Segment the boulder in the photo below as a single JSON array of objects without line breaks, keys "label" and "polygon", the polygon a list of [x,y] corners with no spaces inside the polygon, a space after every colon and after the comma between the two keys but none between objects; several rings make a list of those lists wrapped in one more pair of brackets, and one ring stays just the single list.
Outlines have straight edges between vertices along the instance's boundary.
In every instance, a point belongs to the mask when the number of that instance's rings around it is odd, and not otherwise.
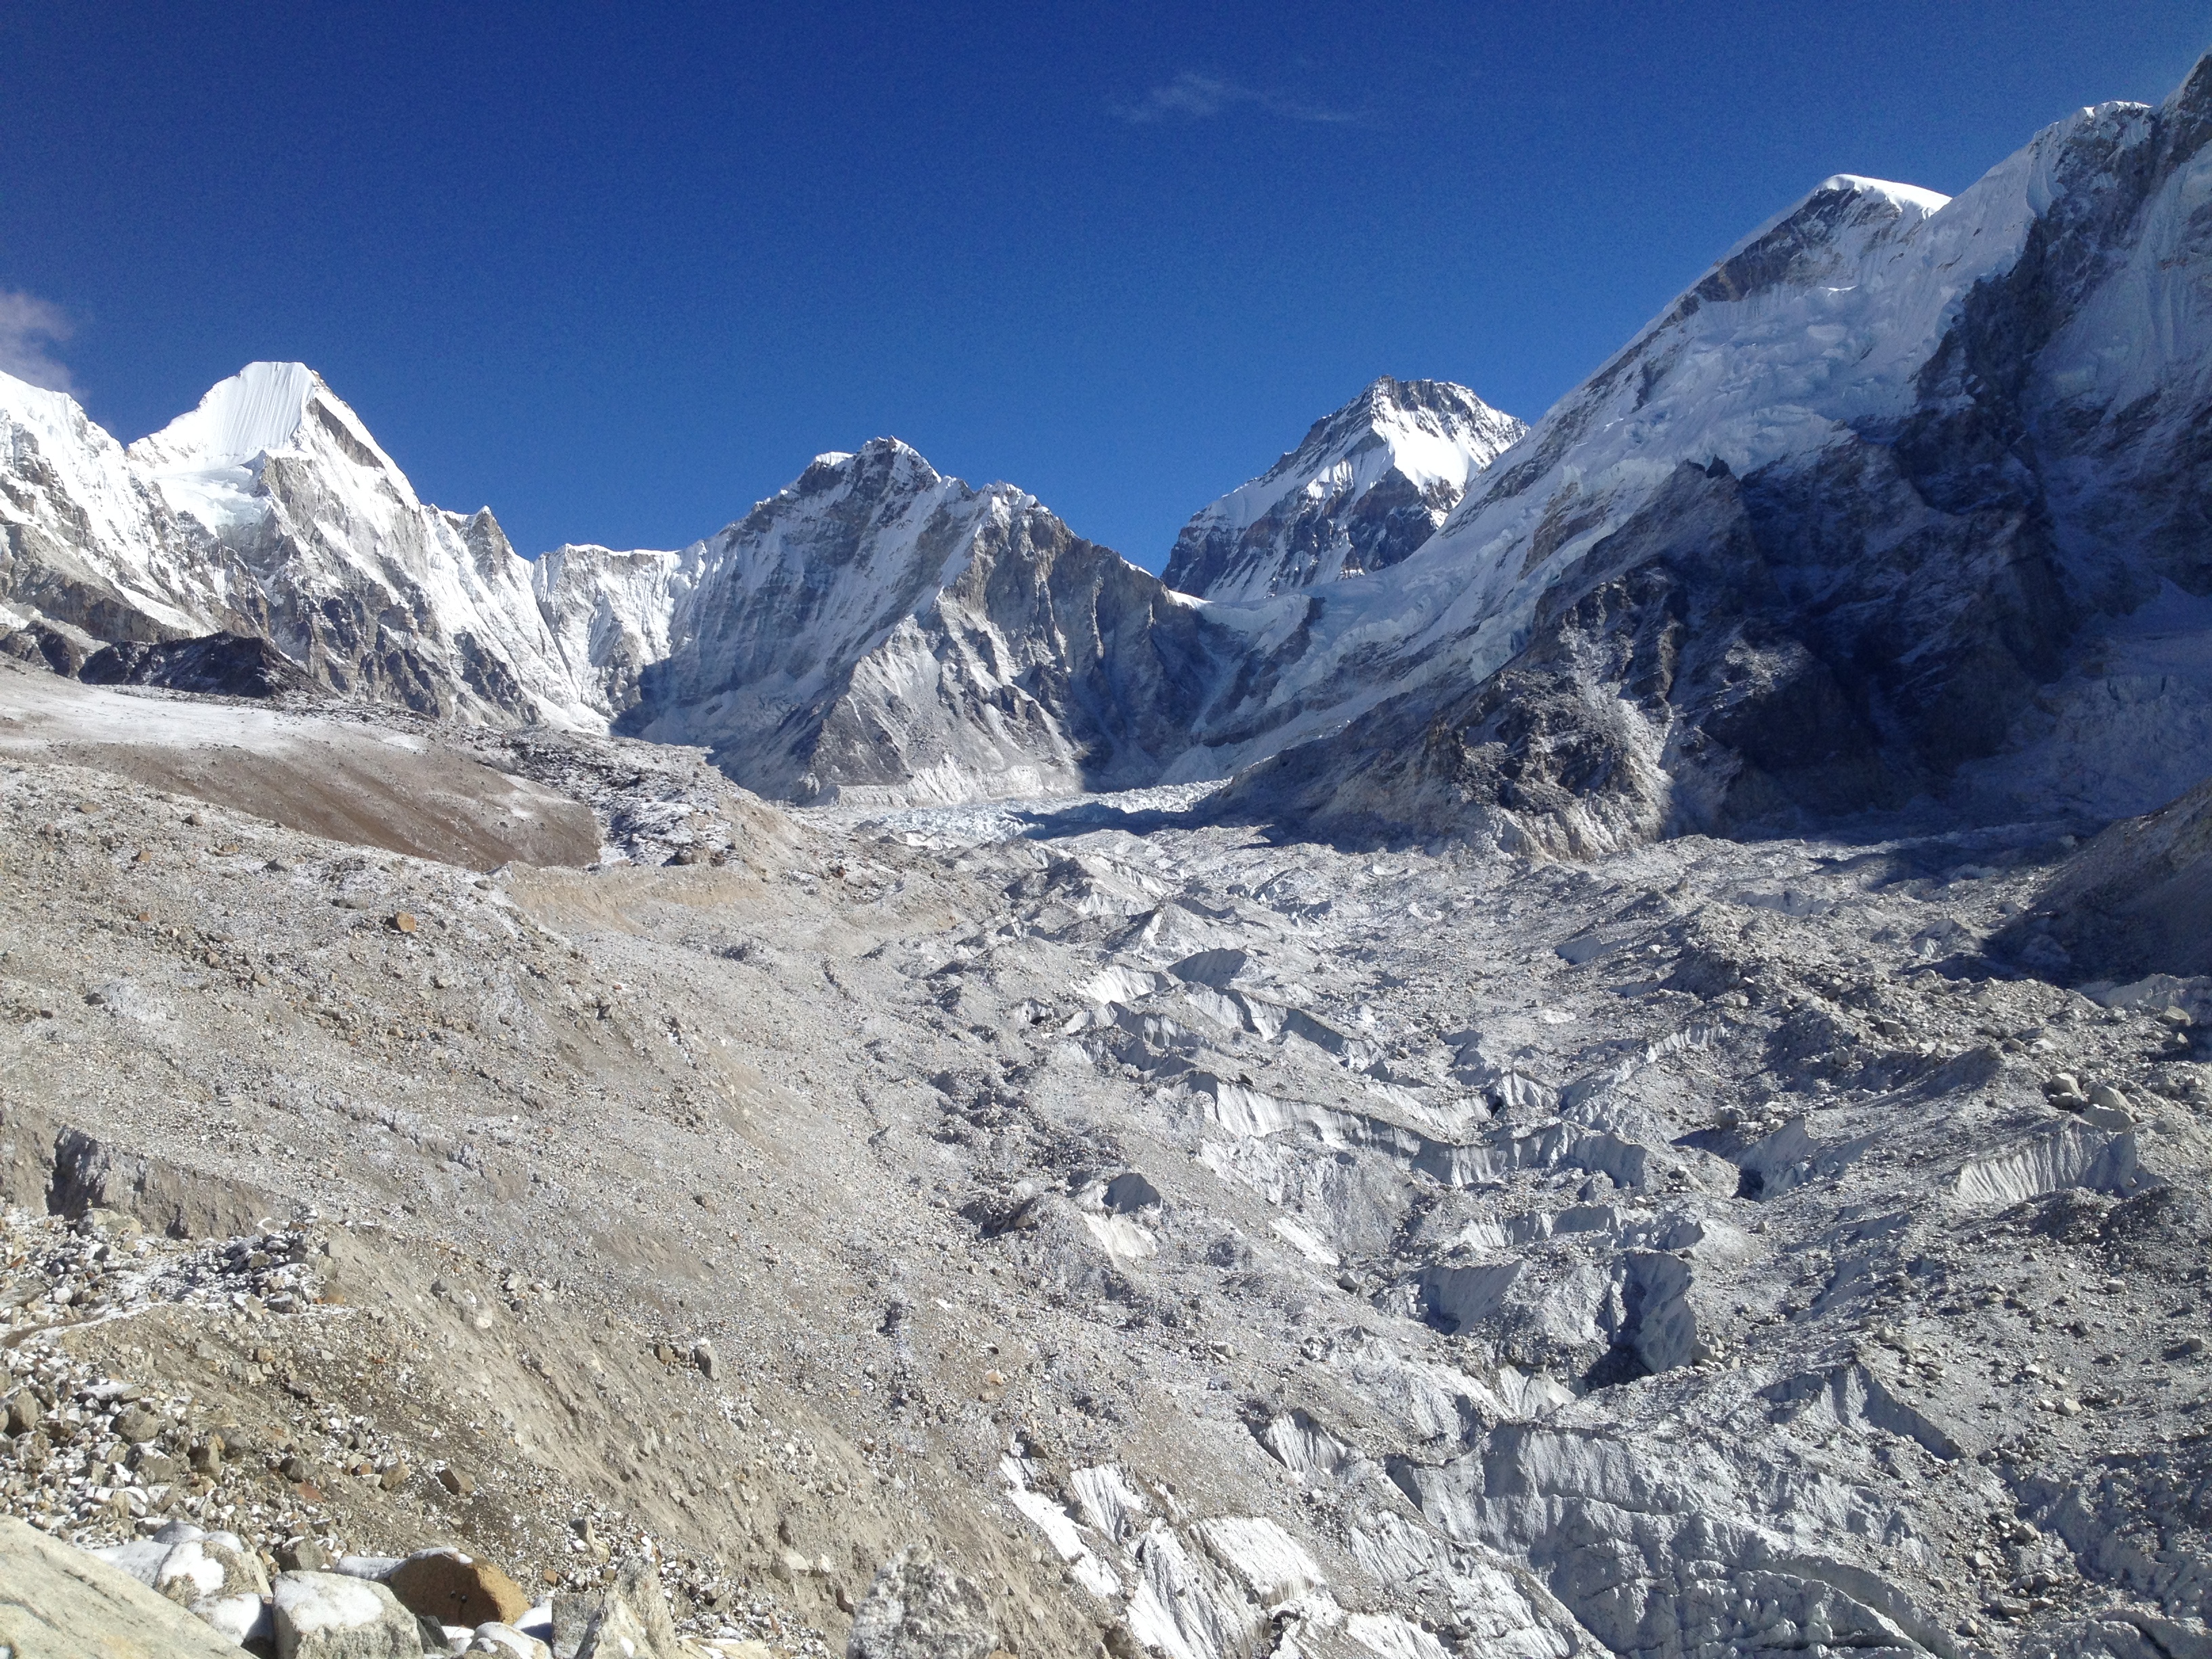
[{"label": "boulder", "polygon": [[117,1419],[113,1426],[116,1437],[120,1440],[136,1444],[153,1440],[165,1429],[167,1421],[159,1413],[141,1405],[135,1404],[126,1408]]},{"label": "boulder", "polygon": [[551,1645],[554,1659],[574,1659],[586,1639],[591,1636],[605,1599],[596,1591],[580,1592],[556,1590],[551,1599]]},{"label": "boulder", "polygon": [[91,1551],[96,1558],[189,1611],[234,1641],[241,1643],[263,1630],[269,1583],[258,1558],[239,1535],[226,1532],[209,1533],[187,1522],[173,1522],[150,1538]]},{"label": "boulder", "polygon": [[94,1548],[88,1553],[147,1587],[153,1589],[160,1565],[178,1542],[205,1535],[201,1528],[182,1522],[171,1522],[151,1537],[133,1540],[125,1543]]},{"label": "boulder", "polygon": [[218,1532],[179,1541],[171,1547],[155,1571],[152,1588],[241,1644],[262,1628],[270,1583],[257,1554],[237,1534]]},{"label": "boulder", "polygon": [[10,1519],[0,1519],[0,1650],[37,1659],[238,1659],[239,1645],[118,1567]]},{"label": "boulder", "polygon": [[315,1537],[304,1535],[281,1542],[273,1552],[279,1568],[287,1571],[332,1571],[333,1565],[327,1553]]},{"label": "boulder", "polygon": [[424,1650],[418,1620],[384,1584],[342,1574],[295,1571],[279,1575],[274,1589],[276,1649],[279,1659],[422,1659]]},{"label": "boulder", "polygon": [[8,1396],[6,1402],[6,1431],[12,1436],[31,1433],[37,1430],[43,1418],[43,1408],[38,1398],[27,1389],[20,1389]]},{"label": "boulder", "polygon": [[847,1649],[848,1659],[989,1659],[1000,1646],[986,1597],[975,1584],[916,1549],[908,1549],[880,1569],[854,1616]]},{"label": "boulder", "polygon": [[[606,1591],[575,1653],[575,1659],[683,1659],[667,1600],[657,1571],[647,1564],[634,1563],[623,1569],[614,1585]],[[556,1649],[561,1645],[560,1601],[556,1599]]]},{"label": "boulder", "polygon": [[497,1565],[453,1549],[434,1549],[410,1555],[381,1576],[382,1581],[410,1611],[447,1624],[471,1628],[488,1622],[514,1623],[530,1610],[530,1598]]}]

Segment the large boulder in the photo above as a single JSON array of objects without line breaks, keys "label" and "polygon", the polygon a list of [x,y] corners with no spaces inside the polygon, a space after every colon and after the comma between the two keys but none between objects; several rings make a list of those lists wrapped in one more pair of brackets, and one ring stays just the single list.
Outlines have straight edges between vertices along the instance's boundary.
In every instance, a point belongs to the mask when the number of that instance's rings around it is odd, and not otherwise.
[{"label": "large boulder", "polygon": [[275,1630],[277,1659],[422,1659],[424,1650],[419,1621],[384,1584],[344,1574],[295,1571],[280,1575],[275,1583]]},{"label": "large boulder", "polygon": [[403,1559],[379,1577],[404,1605],[413,1613],[436,1620],[443,1625],[472,1628],[486,1623],[515,1624],[528,1610],[532,1603],[518,1584],[495,1565],[453,1548],[421,1551]]},{"label": "large boulder", "polygon": [[98,1558],[189,1611],[237,1643],[264,1632],[270,1584],[258,1557],[237,1534],[209,1532],[186,1522],[171,1522],[153,1537],[91,1552]]},{"label": "large boulder", "polygon": [[270,1584],[258,1555],[237,1534],[215,1533],[179,1542],[168,1553],[157,1571],[153,1586],[158,1593],[183,1607],[234,1641],[241,1643],[261,1630],[264,1618],[264,1599],[270,1593]]},{"label": "large boulder", "polygon": [[[659,1574],[647,1563],[633,1563],[624,1567],[594,1610],[575,1654],[575,1659],[684,1659]],[[561,1602],[556,1600],[554,1648],[557,1655],[564,1645]]]},{"label": "large boulder", "polygon": [[[37,1659],[238,1659],[239,1644],[118,1567],[10,1519],[0,1519],[0,1650]],[[419,1659],[419,1646],[407,1659]]]}]

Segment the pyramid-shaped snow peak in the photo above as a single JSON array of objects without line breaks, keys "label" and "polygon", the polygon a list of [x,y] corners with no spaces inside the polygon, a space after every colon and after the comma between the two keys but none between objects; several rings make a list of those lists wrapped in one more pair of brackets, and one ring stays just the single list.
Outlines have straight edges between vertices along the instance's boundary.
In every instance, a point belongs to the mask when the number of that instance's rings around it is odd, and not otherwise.
[{"label": "pyramid-shaped snow peak", "polygon": [[1468,389],[1443,380],[1402,380],[1379,378],[1351,403],[1314,423],[1303,442],[1266,472],[1199,512],[1182,531],[1164,576],[1170,586],[1214,600],[1252,599],[1322,585],[1396,564],[1424,544],[1465,494],[1471,480],[1526,431],[1522,422],[1486,404]]}]

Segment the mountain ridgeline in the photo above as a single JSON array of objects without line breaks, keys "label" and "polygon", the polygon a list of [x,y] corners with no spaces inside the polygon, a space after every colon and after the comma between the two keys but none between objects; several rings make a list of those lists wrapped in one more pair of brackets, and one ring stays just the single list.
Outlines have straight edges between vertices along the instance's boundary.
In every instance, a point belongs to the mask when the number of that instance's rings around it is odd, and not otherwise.
[{"label": "mountain ridgeline", "polygon": [[[2212,59],[2161,106],[2100,105],[2051,126],[1958,198],[1840,174],[1753,234],[1530,428],[1447,382],[1381,379],[1262,474],[1193,517],[1158,579],[1080,536],[1024,491],[945,478],[893,439],[825,456],[726,530],[678,551],[565,546],[532,562],[515,555],[493,518],[425,505],[352,411],[302,365],[253,364],[163,431],[124,449],[64,396],[0,381],[0,647],[73,674],[258,694],[302,686],[481,723],[567,726],[704,745],[738,783],[781,799],[956,801],[1231,779],[1207,811],[1352,841],[1467,836],[1584,854],[1688,830],[1734,835],[1908,809],[1972,818],[2136,814],[2197,784],[2212,738]],[[179,648],[221,635],[269,649]]]}]

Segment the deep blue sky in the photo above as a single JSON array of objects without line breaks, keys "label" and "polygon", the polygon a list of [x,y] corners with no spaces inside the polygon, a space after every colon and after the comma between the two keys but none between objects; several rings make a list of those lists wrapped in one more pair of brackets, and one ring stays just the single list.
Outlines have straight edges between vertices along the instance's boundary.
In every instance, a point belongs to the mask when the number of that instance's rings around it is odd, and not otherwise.
[{"label": "deep blue sky", "polygon": [[[671,547],[715,529],[793,477],[814,453],[896,433],[952,473],[1021,483],[1086,534],[1157,568],[1188,513],[1264,466],[1376,374],[1450,378],[1533,419],[1736,238],[1834,171],[1867,173],[1954,192],[2070,106],[2108,98],[2160,99],[2212,40],[2212,0],[1318,5],[953,7],[535,5],[509,14],[453,6],[13,6],[0,13],[0,289],[58,308],[75,332],[51,349],[94,416],[126,441],[161,424],[249,359],[303,358],[352,403],[429,500],[465,509],[489,501],[526,554],[568,539]],[[0,329],[40,320],[35,304],[0,295]]]}]

